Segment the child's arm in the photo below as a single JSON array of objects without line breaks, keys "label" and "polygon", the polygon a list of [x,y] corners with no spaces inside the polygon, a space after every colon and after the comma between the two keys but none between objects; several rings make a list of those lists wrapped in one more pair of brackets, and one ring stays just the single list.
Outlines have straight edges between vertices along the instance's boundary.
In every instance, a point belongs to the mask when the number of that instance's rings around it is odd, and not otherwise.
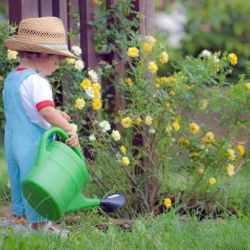
[{"label": "child's arm", "polygon": [[60,110],[57,111],[68,121],[71,120],[71,117],[66,113]]},{"label": "child's arm", "polygon": [[54,126],[60,127],[61,128],[70,135],[70,137],[66,142],[69,146],[73,147],[74,146],[79,146],[78,137],[77,133],[74,131],[73,126],[69,123],[65,117],[64,118],[58,109],[57,111],[54,107],[50,106],[47,106],[40,109],[39,112],[45,120],[49,123]]}]

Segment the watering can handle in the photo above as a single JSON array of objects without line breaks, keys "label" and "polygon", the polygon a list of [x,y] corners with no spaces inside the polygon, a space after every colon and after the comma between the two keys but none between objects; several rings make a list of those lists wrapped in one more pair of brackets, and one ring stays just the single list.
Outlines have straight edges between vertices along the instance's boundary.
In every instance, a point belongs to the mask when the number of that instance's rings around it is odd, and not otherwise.
[{"label": "watering can handle", "polygon": [[[50,137],[54,134],[56,134],[58,135],[65,140],[66,140],[70,137],[69,136],[65,131],[60,128],[57,127],[53,127],[45,131],[41,139],[40,145],[40,149],[44,151],[46,151],[46,148],[49,137]],[[80,150],[76,147],[72,147],[72,150],[82,159],[80,160],[84,160],[84,158]]]}]

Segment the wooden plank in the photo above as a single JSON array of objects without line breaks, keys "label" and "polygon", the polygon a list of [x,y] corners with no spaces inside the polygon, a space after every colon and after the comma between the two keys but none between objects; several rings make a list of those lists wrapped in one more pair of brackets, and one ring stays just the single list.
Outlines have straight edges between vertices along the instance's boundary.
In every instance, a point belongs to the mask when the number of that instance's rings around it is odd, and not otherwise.
[{"label": "wooden plank", "polygon": [[53,15],[52,6],[52,0],[39,0],[39,17],[51,16]]},{"label": "wooden plank", "polygon": [[10,23],[18,23],[23,19],[34,17],[38,17],[39,16],[38,7],[38,0],[9,0],[9,17]]},{"label": "wooden plank", "polygon": [[35,17],[38,17],[39,15],[39,11],[38,11],[39,9],[38,0],[22,0],[21,3],[21,14],[22,12],[21,16],[23,20],[24,19]]},{"label": "wooden plank", "polygon": [[21,7],[21,2],[23,1],[19,0],[10,0],[8,1],[9,7],[9,20],[11,24],[18,23],[20,22],[22,18]]},{"label": "wooden plank", "polygon": [[95,50],[93,40],[94,31],[89,23],[89,21],[93,20],[93,14],[95,10],[95,7],[92,1],[93,0],[79,0],[80,23],[80,45],[82,49],[83,52],[82,57],[87,67],[95,68],[98,64],[100,60],[98,56],[95,52]]},{"label": "wooden plank", "polygon": [[154,35],[153,26],[153,21],[154,5],[154,1],[150,0],[136,0],[135,3],[135,10],[138,11],[143,14],[144,17],[142,19],[140,23],[140,31],[141,35]]},{"label": "wooden plank", "polygon": [[60,18],[63,22],[65,29],[68,30],[68,14],[67,16],[68,10],[68,1],[66,0],[53,0],[52,3],[52,15]]}]

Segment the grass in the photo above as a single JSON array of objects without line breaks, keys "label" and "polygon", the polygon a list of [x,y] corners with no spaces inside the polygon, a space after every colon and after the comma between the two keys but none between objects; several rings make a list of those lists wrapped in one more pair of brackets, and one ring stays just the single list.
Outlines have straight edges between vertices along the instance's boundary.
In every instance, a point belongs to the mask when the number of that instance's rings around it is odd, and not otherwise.
[{"label": "grass", "polygon": [[7,169],[6,163],[4,158],[3,147],[1,147],[1,142],[0,144],[0,204],[7,199],[8,199],[9,191],[11,191],[7,187],[8,178]]},{"label": "grass", "polygon": [[[224,219],[209,220],[207,219],[200,221],[194,216],[178,216],[171,210],[156,217],[148,217],[135,220],[131,228],[126,229],[113,225],[111,219],[101,217],[92,210],[90,210],[86,214],[82,213],[77,225],[67,226],[71,232],[71,236],[67,239],[59,239],[50,235],[36,233],[23,235],[13,232],[13,229],[7,229],[0,226],[0,249],[35,249],[39,250],[56,249],[68,249],[72,250],[77,249],[116,249],[120,250],[135,249],[168,249],[172,250],[187,249],[200,249],[204,250],[222,249],[233,250],[250,249],[250,239],[249,235],[250,229],[250,217],[242,214],[246,214],[246,210],[241,213],[237,213],[238,217],[234,216],[228,217],[225,215]],[[232,201],[235,197],[239,197],[234,203],[243,202],[248,206],[249,200],[244,202],[241,195],[242,189],[248,190],[247,180],[249,176],[244,173],[235,178],[235,183],[231,186],[226,195]],[[0,149],[0,187],[6,185],[7,179],[7,173],[2,150]],[[103,223],[109,228],[101,230],[98,224]],[[238,211],[242,211],[242,205],[238,205],[241,207]],[[90,215],[90,211],[94,212]]]},{"label": "grass", "polygon": [[250,229],[250,217],[239,218],[231,217],[226,220],[208,220],[198,221],[196,217],[181,217],[174,215],[173,210],[167,214],[163,214],[154,218],[150,217],[134,221],[131,230],[125,230],[117,226],[110,225],[106,231],[99,230],[90,220],[82,223],[83,225],[81,229],[77,231],[73,229],[71,235],[68,239],[59,239],[50,235],[32,234],[24,236],[13,233],[13,231],[0,230],[0,245],[1,249],[76,249],[117,249],[121,250],[134,249],[169,249],[173,250],[186,249],[200,249],[204,250],[209,249],[250,249],[250,239],[249,235]]}]

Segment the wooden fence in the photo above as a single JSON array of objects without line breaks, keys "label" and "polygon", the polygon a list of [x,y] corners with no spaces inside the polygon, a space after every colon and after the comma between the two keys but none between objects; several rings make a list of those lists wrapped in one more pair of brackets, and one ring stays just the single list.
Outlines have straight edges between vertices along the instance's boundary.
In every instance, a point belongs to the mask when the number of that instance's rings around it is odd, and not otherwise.
[{"label": "wooden fence", "polygon": [[[9,0],[9,17],[10,23],[14,23],[18,24],[22,19],[34,17],[53,16],[61,18],[64,24],[66,30],[69,31],[73,28],[76,27],[76,23],[72,21],[71,14],[73,12],[78,11],[80,16],[80,40],[78,45],[82,48],[83,54],[82,56],[86,66],[91,67],[96,67],[99,61],[103,60],[102,56],[95,53],[94,46],[92,41],[94,32],[89,23],[93,18],[93,14],[96,7],[93,2],[93,0]],[[136,10],[141,12],[145,17],[141,22],[140,27],[140,32],[144,35],[148,34],[152,34],[152,24],[153,4],[153,0],[134,0]],[[116,1],[118,0],[106,0],[106,4],[108,9],[112,2]],[[116,69],[122,70],[122,68],[119,64]],[[108,56],[112,57],[115,56],[111,54]],[[72,45],[70,41],[69,42],[69,46]]]},{"label": "wooden fence", "polygon": [[[92,0],[9,0],[9,21],[13,24],[18,24],[23,19],[34,17],[53,16],[61,18],[64,24],[65,29],[69,32],[79,25],[80,29],[80,38],[73,41],[68,39],[69,48],[73,45],[79,45],[82,50],[82,59],[87,67],[95,68],[101,60],[111,62],[115,59],[116,63],[115,70],[121,75],[123,75],[125,64],[113,53],[104,56],[96,53],[94,47],[93,39],[94,31],[89,23],[89,22],[93,20],[93,15],[96,7]],[[140,23],[140,33],[143,35],[151,35],[153,32],[152,18],[153,14],[153,0],[134,0],[135,11],[140,11],[144,17]],[[114,110],[114,108],[118,109],[124,104],[120,93],[117,92],[114,86],[110,86],[109,91],[112,96],[109,106],[110,113]],[[76,24],[76,21],[72,19],[71,13],[78,12],[80,17],[79,24]],[[120,0],[106,0],[106,7],[108,10],[112,3]]]}]

